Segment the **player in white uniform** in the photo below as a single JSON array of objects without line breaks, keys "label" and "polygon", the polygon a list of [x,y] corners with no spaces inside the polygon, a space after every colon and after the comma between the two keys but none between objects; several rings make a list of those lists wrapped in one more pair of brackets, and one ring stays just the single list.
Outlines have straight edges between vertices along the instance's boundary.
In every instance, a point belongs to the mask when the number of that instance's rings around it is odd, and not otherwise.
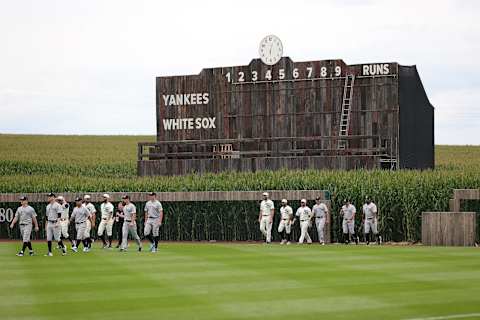
[{"label": "player in white uniform", "polygon": [[308,230],[311,225],[311,220],[313,216],[312,213],[311,209],[307,206],[307,202],[306,199],[302,199],[301,202],[301,206],[297,209],[296,213],[296,217],[299,217],[300,223],[301,235],[299,239],[299,244],[303,244],[305,239],[306,239],[308,244],[312,244],[312,240],[308,233]]},{"label": "player in white uniform", "polygon": [[90,214],[90,218],[86,220],[85,237],[88,242],[90,248],[93,241],[91,237],[91,228],[95,228],[96,214],[96,209],[94,205],[90,202],[91,198],[90,195],[85,195],[84,198],[84,204],[87,209],[88,209]]},{"label": "player in white uniform", "polygon": [[64,240],[68,239],[73,247],[75,244],[73,240],[71,238],[68,231],[69,227],[69,206],[68,202],[66,202],[63,196],[57,196],[56,201],[61,205],[63,209],[63,213],[61,214],[60,221],[60,236],[62,240]]},{"label": "player in white uniform", "polygon": [[321,244],[325,246],[324,233],[325,225],[328,224],[328,207],[322,202],[321,201],[320,197],[316,197],[316,204],[312,207],[313,214],[315,218],[315,222],[318,235],[318,239]]},{"label": "player in white uniform", "polygon": [[[114,208],[113,204],[109,202],[110,196],[107,194],[103,194],[103,201],[100,207],[101,217],[97,232],[98,236],[103,242],[103,248],[111,248],[112,244],[112,232],[114,220],[113,216],[114,212]],[[108,238],[108,245],[105,236],[105,231]]]},{"label": "player in white uniform", "polygon": [[355,224],[355,219],[356,209],[354,205],[350,203],[348,199],[344,200],[344,204],[341,209],[340,214],[343,218],[342,226],[344,239],[345,244],[350,244],[351,238],[354,239],[355,243],[358,244],[358,238],[356,237],[354,228]]},{"label": "player in white uniform", "polygon": [[153,252],[157,252],[158,248],[159,234],[159,229],[162,223],[163,217],[163,209],[162,205],[156,198],[156,193],[152,191],[149,195],[149,201],[145,205],[144,211],[145,215],[144,236],[151,242],[150,251]]},{"label": "player in white uniform", "polygon": [[365,239],[367,246],[371,242],[370,232],[372,232],[378,245],[380,242],[377,227],[377,206],[373,203],[369,197],[366,197],[365,203],[362,209],[363,213],[362,216],[362,220],[364,225]]},{"label": "player in white uniform", "polygon": [[288,203],[287,199],[282,199],[281,204],[280,211],[281,219],[278,228],[278,232],[281,236],[281,243],[282,245],[286,243],[288,246],[291,242],[291,228],[293,217],[293,212],[292,208],[288,205]]},{"label": "player in white uniform", "polygon": [[45,256],[53,257],[52,250],[52,241],[55,240],[60,247],[62,251],[62,255],[66,255],[66,247],[63,243],[60,237],[61,230],[60,229],[60,218],[63,212],[63,208],[59,203],[55,201],[56,197],[54,193],[48,193],[48,204],[46,207],[46,226],[45,224],[46,231],[46,235],[48,248],[48,252]]},{"label": "player in white uniform", "polygon": [[259,216],[258,220],[260,225],[260,230],[266,239],[267,244],[271,243],[271,231],[273,222],[274,212],[274,205],[273,201],[269,199],[269,195],[266,191],[263,194],[263,199],[260,204],[260,209]]},{"label": "player in white uniform", "polygon": [[34,253],[30,240],[32,228],[32,222],[37,233],[39,229],[38,223],[36,217],[37,215],[35,211],[32,207],[28,205],[27,197],[23,196],[20,198],[21,206],[17,210],[13,219],[10,225],[10,227],[12,230],[18,221],[20,228],[20,232],[23,241],[23,245],[21,251],[16,256],[24,256],[25,249],[28,247],[29,249],[29,255],[33,257]]}]

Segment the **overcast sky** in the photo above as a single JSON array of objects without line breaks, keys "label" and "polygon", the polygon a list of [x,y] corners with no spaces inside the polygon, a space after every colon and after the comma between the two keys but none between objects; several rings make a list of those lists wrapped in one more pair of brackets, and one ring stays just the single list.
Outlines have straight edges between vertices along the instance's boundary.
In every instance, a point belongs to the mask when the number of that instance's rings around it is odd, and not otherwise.
[{"label": "overcast sky", "polygon": [[355,1],[245,0],[225,1],[140,1],[100,0],[84,1],[48,0],[16,1],[0,0],[0,133],[85,134],[155,134],[155,76],[168,75],[195,74],[205,67],[245,65],[258,56],[258,45],[263,36],[274,33],[282,39],[285,55],[299,61],[339,58],[348,64],[395,61],[405,65],[416,65],[430,100],[435,107],[435,143],[440,144],[480,144],[480,1]]}]

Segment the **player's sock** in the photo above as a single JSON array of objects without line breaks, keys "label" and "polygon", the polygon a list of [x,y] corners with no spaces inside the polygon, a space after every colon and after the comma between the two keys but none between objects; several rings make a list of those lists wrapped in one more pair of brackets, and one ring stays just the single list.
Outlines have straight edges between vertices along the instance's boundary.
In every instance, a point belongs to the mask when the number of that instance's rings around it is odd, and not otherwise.
[{"label": "player's sock", "polygon": [[48,251],[50,254],[52,251],[52,241],[47,241]]},{"label": "player's sock", "polygon": [[369,233],[365,233],[365,241],[367,245],[369,244],[370,240],[370,234]]},{"label": "player's sock", "polygon": [[32,245],[30,241],[26,243],[28,244],[27,245],[30,251],[33,251]]},{"label": "player's sock", "polygon": [[28,247],[27,242],[23,242],[23,244],[21,252],[23,253],[27,247],[27,245]]},{"label": "player's sock", "polygon": [[92,242],[92,241],[93,240],[89,237],[85,239],[87,244],[87,246],[90,250]]},{"label": "player's sock", "polygon": [[62,240],[61,239],[58,243],[58,244],[64,253],[65,251],[66,253],[66,246],[64,245]]},{"label": "player's sock", "polygon": [[154,237],[154,245],[156,249],[158,248],[159,236],[155,236],[157,237]]},{"label": "player's sock", "polygon": [[107,244],[105,238],[105,237],[103,234],[100,236],[100,240],[101,239],[104,246],[108,245]]},{"label": "player's sock", "polygon": [[344,243],[348,244],[349,242],[349,234],[345,233],[344,232],[343,237]]},{"label": "player's sock", "polygon": [[112,238],[112,236],[108,236],[109,247],[113,246],[112,245],[113,236]]},{"label": "player's sock", "polygon": [[69,235],[68,239],[73,247],[74,245],[75,247],[75,243],[73,239],[72,240],[70,236]]},{"label": "player's sock", "polygon": [[150,243],[154,244],[154,242],[153,238],[151,234],[147,235],[146,237],[150,242]]}]

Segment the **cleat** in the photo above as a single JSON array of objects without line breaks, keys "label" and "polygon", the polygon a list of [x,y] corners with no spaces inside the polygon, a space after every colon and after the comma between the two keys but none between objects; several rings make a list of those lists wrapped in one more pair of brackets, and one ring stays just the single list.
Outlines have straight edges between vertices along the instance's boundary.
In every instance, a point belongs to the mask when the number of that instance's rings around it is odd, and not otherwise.
[{"label": "cleat", "polygon": [[152,248],[151,252],[154,253],[158,252],[157,251],[157,249],[156,248]]},{"label": "cleat", "polygon": [[126,252],[127,251],[126,248],[120,248],[120,252]]},{"label": "cleat", "polygon": [[325,244],[325,242],[321,242],[321,245],[324,246]]},{"label": "cleat", "polygon": [[62,256],[66,256],[67,254],[67,252],[66,251],[62,251]]},{"label": "cleat", "polygon": [[23,257],[24,255],[24,253],[22,252],[20,252],[16,254],[16,256]]},{"label": "cleat", "polygon": [[289,245],[292,243],[289,241],[287,241],[286,244]]},{"label": "cleat", "polygon": [[35,255],[34,251],[30,251],[29,254],[30,256],[34,256]]},{"label": "cleat", "polygon": [[76,246],[74,246],[70,249],[74,252],[78,252],[78,250]]},{"label": "cleat", "polygon": [[154,247],[154,244],[152,243],[151,242],[149,249],[151,252]]},{"label": "cleat", "polygon": [[50,252],[49,252],[43,256],[47,257],[51,257],[54,255]]},{"label": "cleat", "polygon": [[142,251],[142,247],[138,247],[138,252],[141,252]]}]

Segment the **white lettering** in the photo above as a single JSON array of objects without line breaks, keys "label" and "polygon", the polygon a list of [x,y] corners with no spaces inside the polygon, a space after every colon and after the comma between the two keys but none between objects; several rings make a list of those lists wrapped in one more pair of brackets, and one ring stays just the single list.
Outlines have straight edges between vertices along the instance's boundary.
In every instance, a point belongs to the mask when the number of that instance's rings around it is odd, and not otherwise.
[{"label": "white lettering", "polygon": [[168,119],[163,119],[163,125],[165,131],[174,130],[182,130],[205,129],[216,129],[216,117],[206,117],[204,118],[190,118]]},{"label": "white lettering", "polygon": [[372,64],[368,65],[363,65],[362,68],[362,75],[367,76],[386,75],[390,73],[389,70],[389,65],[387,64]]},{"label": "white lettering", "polygon": [[164,102],[165,106],[172,106],[195,105],[205,105],[210,102],[209,97],[209,93],[189,93],[185,94],[172,94],[161,95]]}]

